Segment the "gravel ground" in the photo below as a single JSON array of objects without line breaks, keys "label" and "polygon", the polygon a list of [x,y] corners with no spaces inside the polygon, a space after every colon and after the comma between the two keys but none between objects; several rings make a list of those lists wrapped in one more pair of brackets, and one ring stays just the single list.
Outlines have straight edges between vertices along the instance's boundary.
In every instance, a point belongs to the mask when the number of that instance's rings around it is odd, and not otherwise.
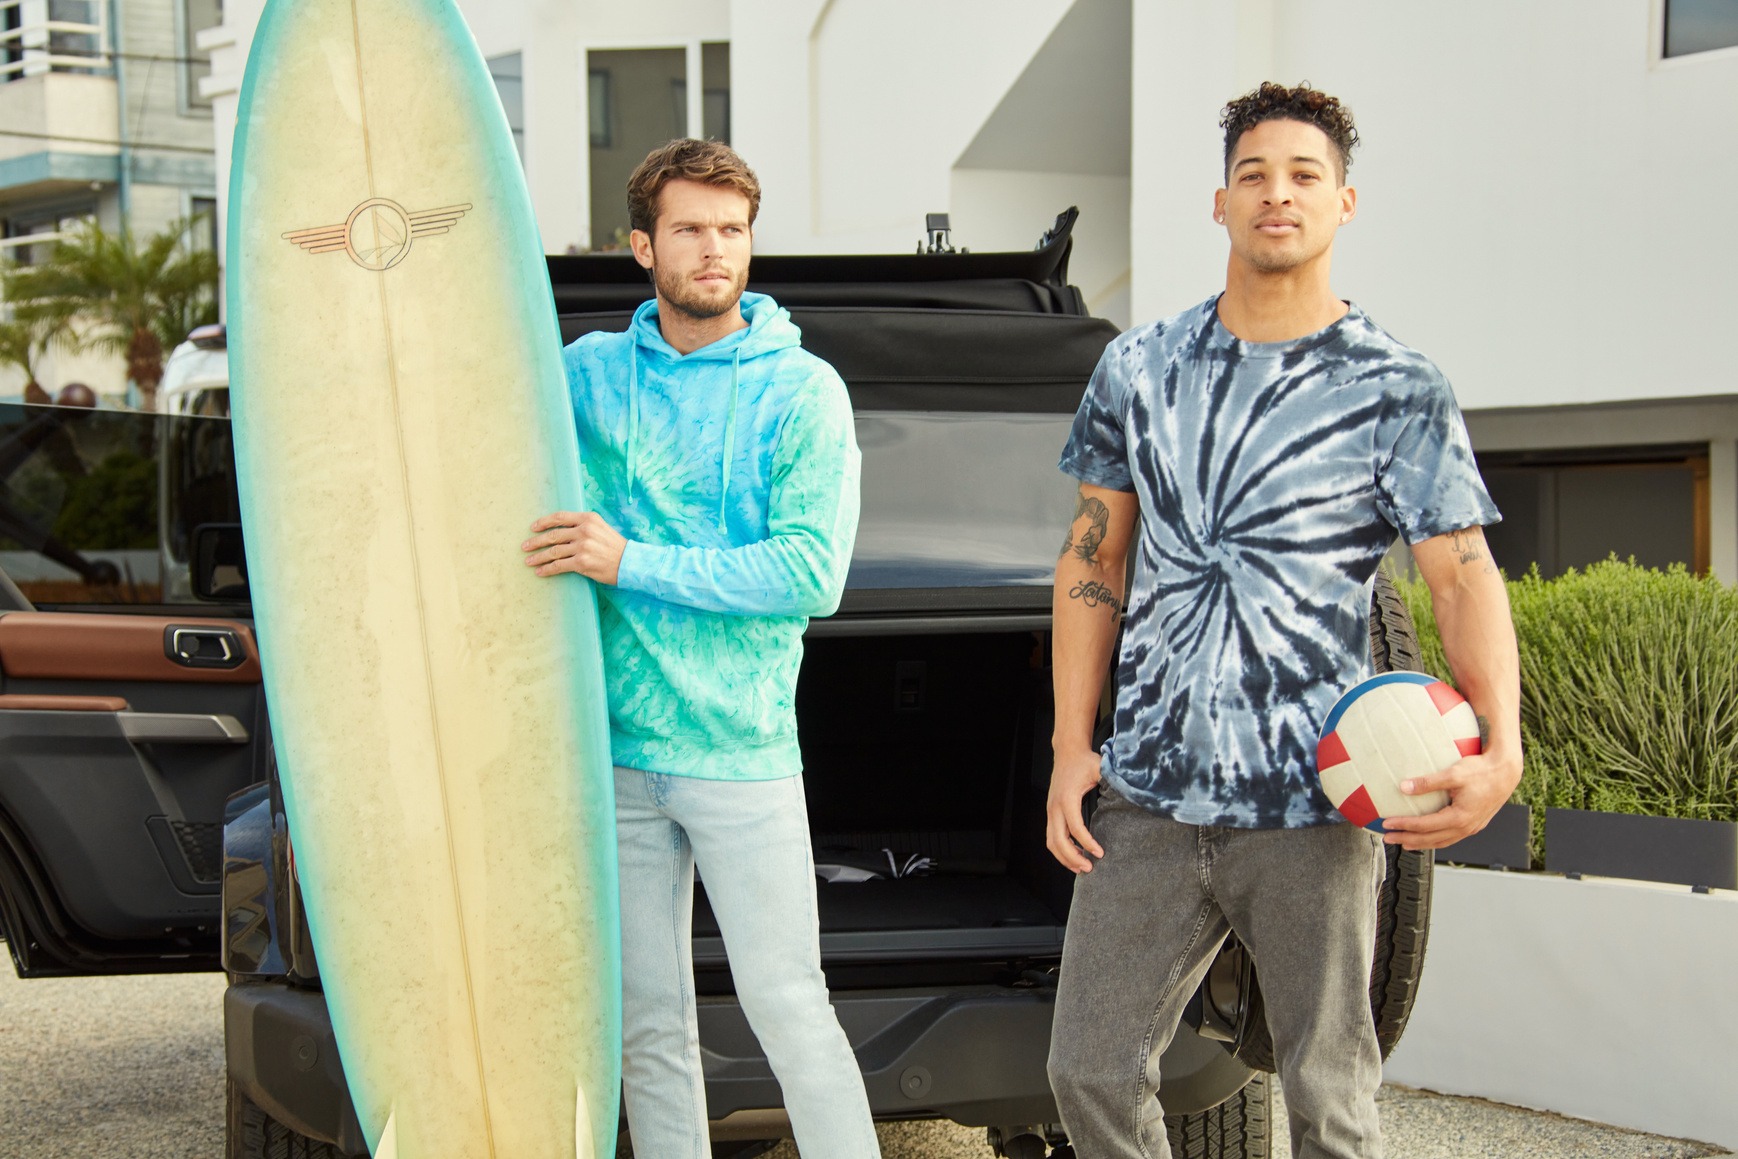
[{"label": "gravel ground", "polygon": [[[224,980],[218,975],[20,981],[0,962],[0,1153],[10,1159],[217,1159],[222,1153],[223,1069],[220,1004]],[[1475,1159],[1524,1155],[1534,1159],[1682,1159],[1729,1154],[1703,1144],[1667,1139],[1471,1099],[1452,1098],[1398,1087],[1384,1087],[1379,1102],[1389,1159]],[[885,1159],[989,1159],[981,1130],[940,1123],[884,1125],[880,1130]],[[795,1147],[787,1142],[767,1154],[766,1159],[798,1159]],[[1274,1154],[1287,1153],[1281,1138]]]},{"label": "gravel ground", "polygon": [[213,974],[21,981],[14,976],[9,959],[0,961],[0,1154],[17,1159],[219,1159],[223,1151],[223,1062],[220,1005],[225,979]]}]

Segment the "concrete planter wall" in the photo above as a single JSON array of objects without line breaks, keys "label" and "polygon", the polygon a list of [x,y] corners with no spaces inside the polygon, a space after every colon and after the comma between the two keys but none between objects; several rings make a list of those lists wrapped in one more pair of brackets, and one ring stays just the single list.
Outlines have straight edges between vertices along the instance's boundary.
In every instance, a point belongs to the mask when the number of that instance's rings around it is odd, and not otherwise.
[{"label": "concrete planter wall", "polygon": [[1408,1029],[1385,1069],[1391,1081],[1446,1093],[1470,1095],[1738,1149],[1738,1044],[1738,893],[1606,879],[1440,867],[1436,873],[1428,960]]}]

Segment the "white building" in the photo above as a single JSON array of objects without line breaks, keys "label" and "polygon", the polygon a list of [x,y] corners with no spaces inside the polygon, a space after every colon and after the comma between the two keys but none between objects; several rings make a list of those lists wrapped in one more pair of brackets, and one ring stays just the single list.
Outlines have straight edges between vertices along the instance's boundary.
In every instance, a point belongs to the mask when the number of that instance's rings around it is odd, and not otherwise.
[{"label": "white building", "polygon": [[[918,243],[926,211],[950,211],[956,242],[980,250],[1027,248],[1065,206],[1082,207],[1072,274],[1095,311],[1126,326],[1184,309],[1222,285],[1225,241],[1210,219],[1211,192],[1221,183],[1220,106],[1263,79],[1307,80],[1344,98],[1365,137],[1351,172],[1361,194],[1359,218],[1341,234],[1336,285],[1400,338],[1434,356],[1454,382],[1506,522],[1492,540],[1511,569],[1536,560],[1549,572],[1618,551],[1654,563],[1681,561],[1738,582],[1738,373],[1724,328],[1738,307],[1738,232],[1725,228],[1727,191],[1738,186],[1738,6],[1727,0],[1480,0],[1433,5],[1347,0],[667,0],[656,5],[580,0],[459,0],[499,81],[520,145],[547,249],[610,248],[626,223],[620,184],[645,150],[680,132],[725,136],[751,161],[766,187],[756,244],[761,252],[906,252]],[[223,28],[200,39],[214,54],[219,170],[227,170],[228,128],[259,0],[231,0]]]},{"label": "white building", "polygon": [[[196,42],[201,31],[220,22],[221,0],[0,0],[0,257],[28,263],[81,220],[95,220],[111,231],[127,219],[141,241],[177,219],[206,214],[194,244],[216,245],[215,215],[218,181],[210,102],[200,88],[210,63]],[[118,394],[125,388],[125,366],[119,358],[76,358],[50,349],[37,376],[51,388],[77,377],[103,393]],[[0,396],[17,395],[22,381],[16,371],[0,368]]]}]

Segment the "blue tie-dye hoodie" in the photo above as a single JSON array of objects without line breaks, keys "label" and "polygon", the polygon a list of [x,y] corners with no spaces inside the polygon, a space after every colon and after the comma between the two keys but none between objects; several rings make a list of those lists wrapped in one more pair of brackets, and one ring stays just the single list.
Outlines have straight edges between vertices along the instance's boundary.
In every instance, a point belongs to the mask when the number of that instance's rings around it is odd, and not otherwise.
[{"label": "blue tie-dye hoodie", "polygon": [[851,555],[859,511],[859,454],[846,387],[831,366],[800,348],[800,330],[770,297],[745,292],[740,303],[747,327],[684,357],[660,333],[656,300],[639,308],[627,333],[592,332],[565,349],[588,505],[629,540],[616,585],[598,585],[614,762],[643,770],[722,780],[769,780],[801,772],[793,697],[807,618],[836,610]]}]

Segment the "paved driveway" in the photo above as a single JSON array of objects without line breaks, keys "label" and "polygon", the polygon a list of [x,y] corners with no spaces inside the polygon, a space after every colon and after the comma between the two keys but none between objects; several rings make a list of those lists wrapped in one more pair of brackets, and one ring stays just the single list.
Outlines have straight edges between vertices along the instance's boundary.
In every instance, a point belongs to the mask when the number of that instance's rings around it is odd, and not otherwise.
[{"label": "paved driveway", "polygon": [[[223,1069],[220,1004],[224,980],[218,975],[19,981],[0,959],[0,1154],[10,1159],[221,1159]],[[1467,1157],[1604,1157],[1608,1159],[1676,1159],[1727,1154],[1717,1149],[1474,1101],[1385,1087],[1380,1104],[1390,1159],[1463,1159]],[[884,1159],[988,1159],[981,1132],[944,1124],[901,1124],[882,1128]],[[796,1159],[796,1149],[787,1142],[766,1159]]]}]

